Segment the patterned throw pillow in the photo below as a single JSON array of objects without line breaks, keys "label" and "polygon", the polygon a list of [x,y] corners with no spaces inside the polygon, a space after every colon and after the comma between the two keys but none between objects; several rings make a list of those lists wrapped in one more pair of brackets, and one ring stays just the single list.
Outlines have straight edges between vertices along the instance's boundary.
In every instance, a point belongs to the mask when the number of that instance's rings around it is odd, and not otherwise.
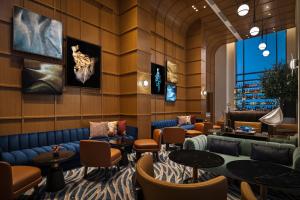
[{"label": "patterned throw pillow", "polygon": [[109,136],[108,135],[108,122],[90,122],[90,138],[105,137]]},{"label": "patterned throw pillow", "polygon": [[179,116],[177,117],[178,119],[178,125],[180,126],[188,124],[191,124],[191,116]]},{"label": "patterned throw pillow", "polygon": [[117,129],[118,121],[110,121],[112,122],[108,122],[108,135],[111,136],[115,136],[117,133]]},{"label": "patterned throw pillow", "polygon": [[122,121],[118,121],[118,134],[121,135],[126,135],[126,120],[120,120]]}]

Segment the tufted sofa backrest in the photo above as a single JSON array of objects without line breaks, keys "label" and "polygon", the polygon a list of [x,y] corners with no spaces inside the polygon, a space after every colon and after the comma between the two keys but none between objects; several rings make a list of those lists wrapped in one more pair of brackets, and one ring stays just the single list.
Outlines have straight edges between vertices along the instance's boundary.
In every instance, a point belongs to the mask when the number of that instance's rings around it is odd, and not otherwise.
[{"label": "tufted sofa backrest", "polygon": [[90,138],[89,137],[89,128],[79,128],[75,129],[69,129],[53,131],[22,134],[3,136],[0,137],[0,151],[4,152],[8,152],[13,151],[24,149],[30,149],[36,147],[46,146],[77,141]]}]

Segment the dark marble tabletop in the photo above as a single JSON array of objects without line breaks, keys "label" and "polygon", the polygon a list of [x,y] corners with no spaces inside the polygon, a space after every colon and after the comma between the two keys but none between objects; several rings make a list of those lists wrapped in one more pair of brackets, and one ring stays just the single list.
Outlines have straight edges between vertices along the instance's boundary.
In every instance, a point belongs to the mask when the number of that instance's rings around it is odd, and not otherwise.
[{"label": "dark marble tabletop", "polygon": [[224,164],[224,159],[220,156],[216,154],[210,152],[197,150],[174,150],[176,151],[172,151],[169,155],[169,159],[176,163],[191,167],[200,168],[209,168],[216,167],[220,166]]},{"label": "dark marble tabletop", "polygon": [[250,183],[264,185],[271,187],[278,188],[300,188],[300,172],[288,167],[279,164],[268,162],[257,161],[251,160],[239,160],[230,162],[226,166],[228,171],[238,178],[246,181]]},{"label": "dark marble tabletop", "polygon": [[75,153],[71,151],[59,151],[59,153],[57,157],[53,156],[53,152],[50,152],[42,153],[37,156],[33,158],[33,162],[37,164],[44,165],[49,165],[51,164],[64,162],[66,161],[75,155]]}]

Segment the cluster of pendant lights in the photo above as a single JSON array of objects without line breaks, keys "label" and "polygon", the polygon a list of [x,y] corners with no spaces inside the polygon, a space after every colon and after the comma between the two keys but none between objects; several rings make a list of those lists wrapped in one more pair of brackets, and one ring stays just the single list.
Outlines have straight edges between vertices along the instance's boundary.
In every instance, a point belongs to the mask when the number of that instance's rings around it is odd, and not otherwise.
[{"label": "cluster of pendant lights", "polygon": [[[249,5],[245,3],[244,3],[239,6],[237,11],[239,16],[243,16],[247,15],[250,9]],[[258,48],[264,52],[261,54],[265,57],[269,56],[270,52],[270,51],[265,48],[267,48],[267,44],[262,40],[261,41],[258,47]],[[250,34],[251,36],[255,36],[259,34],[260,30],[258,26],[255,26],[255,22],[254,24],[254,25],[250,30]],[[254,10],[254,17],[253,21],[254,23],[255,21],[255,8]],[[254,9],[255,7],[255,0],[254,1]],[[263,33],[262,35],[262,39],[263,39]]]}]

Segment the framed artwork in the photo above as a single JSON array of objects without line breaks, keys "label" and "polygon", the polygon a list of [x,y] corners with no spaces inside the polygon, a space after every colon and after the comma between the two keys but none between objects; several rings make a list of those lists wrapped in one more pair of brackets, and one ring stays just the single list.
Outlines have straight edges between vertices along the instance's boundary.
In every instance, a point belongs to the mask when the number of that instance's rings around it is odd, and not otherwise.
[{"label": "framed artwork", "polygon": [[165,91],[165,67],[162,66],[154,63],[151,63],[151,93],[153,94],[157,94],[164,95]]},{"label": "framed artwork", "polygon": [[167,82],[174,83],[174,84],[178,83],[177,70],[177,64],[174,63],[168,60],[167,61]]},{"label": "framed artwork", "polygon": [[175,102],[177,97],[177,88],[175,84],[173,84],[167,83],[166,86],[166,94],[165,98],[166,102]]},{"label": "framed artwork", "polygon": [[20,7],[14,6],[13,21],[13,50],[45,56],[54,58],[58,59],[62,59],[63,55],[62,45],[63,41],[62,23],[56,20],[43,16]]},{"label": "framed artwork", "polygon": [[66,70],[67,74],[67,85],[74,86],[87,87],[96,88],[100,88],[101,62],[100,57],[101,51],[101,47],[96,45],[92,44],[79,40],[73,38],[67,37],[67,66]]},{"label": "framed artwork", "polygon": [[38,61],[24,59],[24,67],[22,73],[22,89],[23,93],[27,93],[48,94],[62,94],[63,88],[63,69],[62,65],[60,65],[49,63],[45,63]]}]

